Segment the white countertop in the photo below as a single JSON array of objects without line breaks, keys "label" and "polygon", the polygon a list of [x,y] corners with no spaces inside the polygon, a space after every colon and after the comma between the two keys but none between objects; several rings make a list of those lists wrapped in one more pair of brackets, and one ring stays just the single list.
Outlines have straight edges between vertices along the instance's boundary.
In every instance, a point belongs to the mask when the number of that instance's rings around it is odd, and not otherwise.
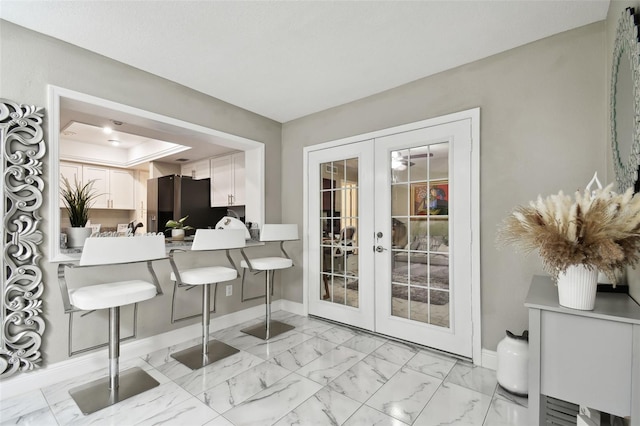
[{"label": "white countertop", "polygon": [[[170,238],[165,238],[165,244],[167,252],[173,249],[182,248],[186,250],[190,248],[193,242],[193,237],[187,237],[183,240],[174,241]],[[82,252],[82,248],[69,248],[65,249],[60,250],[61,253],[74,258],[79,259]],[[252,240],[246,240],[246,247],[262,246],[266,244],[260,241]]]},{"label": "white countertop", "polygon": [[525,302],[526,307],[576,315],[631,323],[636,324],[640,324],[640,305],[633,300],[628,294],[620,293],[616,293],[598,292],[596,296],[595,305],[594,309],[589,311],[572,309],[561,306],[558,301],[558,290],[551,277],[545,276],[534,276],[531,283]]}]

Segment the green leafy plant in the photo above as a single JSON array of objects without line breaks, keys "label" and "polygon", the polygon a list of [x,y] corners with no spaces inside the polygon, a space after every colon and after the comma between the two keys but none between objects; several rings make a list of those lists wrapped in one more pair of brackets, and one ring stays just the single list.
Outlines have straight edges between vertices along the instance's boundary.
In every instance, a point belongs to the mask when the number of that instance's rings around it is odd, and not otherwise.
[{"label": "green leafy plant", "polygon": [[60,193],[63,199],[70,221],[71,227],[84,227],[89,219],[89,212],[94,203],[96,198],[100,196],[93,187],[95,180],[88,180],[84,185],[75,178],[73,186],[66,177],[62,176],[62,181],[63,185],[60,189]]},{"label": "green leafy plant", "polygon": [[178,229],[189,230],[196,229],[188,225],[185,225],[185,222],[189,216],[188,215],[184,217],[178,220],[179,221],[171,220],[167,221],[165,227],[169,229]]}]

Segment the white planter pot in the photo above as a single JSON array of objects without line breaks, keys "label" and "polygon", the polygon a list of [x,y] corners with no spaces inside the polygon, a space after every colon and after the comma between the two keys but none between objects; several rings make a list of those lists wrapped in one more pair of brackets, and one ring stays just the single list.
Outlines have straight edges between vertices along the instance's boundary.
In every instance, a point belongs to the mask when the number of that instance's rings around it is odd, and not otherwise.
[{"label": "white planter pot", "polygon": [[591,310],[594,308],[597,289],[597,282],[598,272],[596,268],[589,269],[583,265],[574,265],[569,267],[565,273],[559,275],[557,284],[558,286],[559,304],[565,307],[581,310]]},{"label": "white planter pot", "polygon": [[185,236],[185,232],[184,229],[173,229],[172,228],[171,233],[172,240],[184,240]]},{"label": "white planter pot", "polygon": [[64,228],[67,235],[67,247],[72,248],[83,248],[85,241],[92,233],[92,227],[71,227],[69,228]]}]

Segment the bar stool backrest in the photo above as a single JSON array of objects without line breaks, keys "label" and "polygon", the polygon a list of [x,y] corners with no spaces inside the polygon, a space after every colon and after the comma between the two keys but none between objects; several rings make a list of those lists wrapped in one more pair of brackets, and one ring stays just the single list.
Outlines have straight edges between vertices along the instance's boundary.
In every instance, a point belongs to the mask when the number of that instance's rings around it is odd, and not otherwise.
[{"label": "bar stool backrest", "polygon": [[122,237],[91,237],[86,239],[79,264],[81,266],[106,265],[113,264],[138,262],[166,258],[165,240],[163,235],[156,235],[152,236]]},{"label": "bar stool backrest", "polygon": [[244,230],[236,229],[197,229],[195,235],[191,250],[194,251],[212,250],[227,249],[242,248],[246,246],[245,235]]},{"label": "bar stool backrest", "polygon": [[264,224],[261,232],[260,239],[262,242],[275,241],[291,241],[299,239],[298,232],[298,228],[297,224]]}]

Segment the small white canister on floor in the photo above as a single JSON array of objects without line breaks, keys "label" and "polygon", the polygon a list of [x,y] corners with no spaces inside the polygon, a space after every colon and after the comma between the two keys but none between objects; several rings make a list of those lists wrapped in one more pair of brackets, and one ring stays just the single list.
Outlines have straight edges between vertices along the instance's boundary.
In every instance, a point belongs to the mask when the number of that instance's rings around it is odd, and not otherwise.
[{"label": "small white canister on floor", "polygon": [[497,350],[497,382],[506,390],[517,395],[524,396],[528,394],[528,362],[529,358],[528,337],[528,331],[525,331],[521,336],[515,335],[507,330],[505,338],[498,343]]}]

